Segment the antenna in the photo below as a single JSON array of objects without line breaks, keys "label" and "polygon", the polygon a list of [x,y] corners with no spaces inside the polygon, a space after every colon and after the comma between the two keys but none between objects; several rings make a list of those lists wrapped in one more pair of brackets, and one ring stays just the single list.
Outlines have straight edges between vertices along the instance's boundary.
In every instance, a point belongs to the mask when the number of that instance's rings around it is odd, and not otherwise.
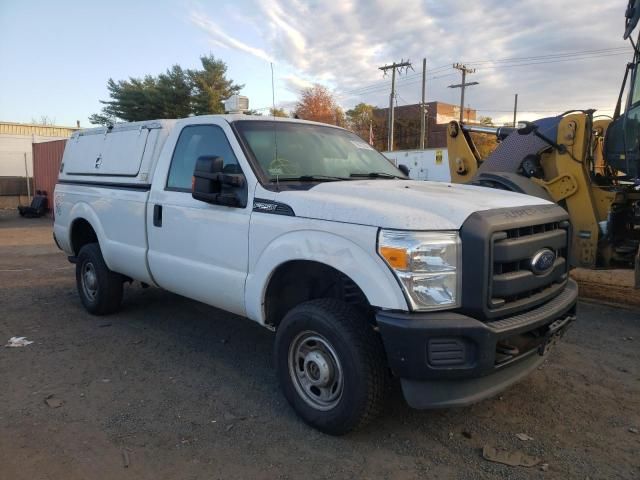
[{"label": "antenna", "polygon": [[[275,120],[275,98],[274,75],[274,71],[273,64],[274,63],[270,62],[271,71],[272,89],[272,112],[273,120]],[[272,122],[273,126],[274,140],[274,156],[273,160],[274,162],[278,159],[277,150],[277,131],[275,122]],[[279,173],[276,173],[276,187],[279,192]]]},{"label": "antenna", "polygon": [[274,73],[273,64],[272,62],[270,63],[271,69],[272,91],[272,114],[275,119],[275,96],[274,77]]}]

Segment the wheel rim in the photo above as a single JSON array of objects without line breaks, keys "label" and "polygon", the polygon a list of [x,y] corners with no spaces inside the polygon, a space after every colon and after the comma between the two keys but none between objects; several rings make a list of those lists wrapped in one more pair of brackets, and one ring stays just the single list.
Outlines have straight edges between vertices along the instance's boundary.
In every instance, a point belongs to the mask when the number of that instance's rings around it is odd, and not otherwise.
[{"label": "wheel rim", "polygon": [[322,336],[315,332],[305,331],[296,336],[289,348],[289,371],[291,379],[300,397],[308,404],[317,410],[329,410],[335,407],[341,399],[343,388],[343,372],[337,353],[330,343]]},{"label": "wheel rim", "polygon": [[86,262],[82,267],[81,278],[81,282],[84,293],[86,297],[92,301],[94,301],[97,295],[98,289],[98,284],[96,272],[94,265],[90,262]]}]

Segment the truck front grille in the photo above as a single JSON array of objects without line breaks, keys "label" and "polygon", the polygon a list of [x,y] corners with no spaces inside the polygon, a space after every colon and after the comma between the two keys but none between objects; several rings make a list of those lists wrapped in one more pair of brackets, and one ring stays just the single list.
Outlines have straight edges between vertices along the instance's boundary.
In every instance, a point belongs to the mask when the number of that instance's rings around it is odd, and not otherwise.
[{"label": "truck front grille", "polygon": [[[461,312],[484,321],[493,321],[522,313],[540,306],[562,292],[568,280],[570,227],[568,213],[558,205],[546,204],[530,206],[479,211],[469,216],[460,229],[462,245],[462,299]],[[533,261],[544,257],[545,262]]]},{"label": "truck front grille", "polygon": [[[493,310],[554,295],[567,280],[568,265],[567,252],[569,222],[561,222],[552,222],[516,228],[495,232],[492,237],[492,257],[488,303],[488,307]],[[543,273],[534,272],[532,262],[536,254],[546,249],[554,253],[555,259],[551,268]]]}]

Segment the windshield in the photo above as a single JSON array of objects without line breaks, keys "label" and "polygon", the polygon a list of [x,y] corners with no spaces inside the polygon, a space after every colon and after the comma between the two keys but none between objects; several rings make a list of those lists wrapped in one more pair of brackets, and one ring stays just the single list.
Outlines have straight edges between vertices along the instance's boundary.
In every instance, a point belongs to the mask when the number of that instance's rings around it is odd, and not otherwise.
[{"label": "windshield", "polygon": [[258,167],[269,181],[304,180],[332,180],[349,179],[362,176],[376,178],[406,178],[390,161],[358,136],[347,131],[335,128],[309,124],[277,121],[238,121],[234,123],[242,139],[253,155]]}]

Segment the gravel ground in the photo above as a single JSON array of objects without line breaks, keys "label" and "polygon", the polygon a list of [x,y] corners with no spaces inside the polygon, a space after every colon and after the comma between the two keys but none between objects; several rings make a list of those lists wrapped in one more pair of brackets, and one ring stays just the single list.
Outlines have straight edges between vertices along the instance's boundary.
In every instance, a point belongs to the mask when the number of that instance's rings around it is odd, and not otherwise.
[{"label": "gravel ground", "polygon": [[[94,318],[84,311],[75,292],[74,270],[51,241],[51,220],[25,220],[6,212],[0,214],[0,344],[15,336],[26,336],[35,343],[22,348],[0,348],[0,479],[236,479],[358,478],[425,479],[640,478],[640,311],[582,302],[578,321],[540,369],[498,397],[464,409],[413,411],[405,405],[397,384],[393,386],[386,411],[379,420],[362,431],[337,439],[314,431],[299,421],[280,393],[271,365],[272,333],[246,320],[154,288],[126,287],[123,311],[110,317]],[[549,467],[511,467],[483,460],[481,451],[484,444],[539,456]],[[515,434],[526,433],[534,440],[520,441]]]}]

